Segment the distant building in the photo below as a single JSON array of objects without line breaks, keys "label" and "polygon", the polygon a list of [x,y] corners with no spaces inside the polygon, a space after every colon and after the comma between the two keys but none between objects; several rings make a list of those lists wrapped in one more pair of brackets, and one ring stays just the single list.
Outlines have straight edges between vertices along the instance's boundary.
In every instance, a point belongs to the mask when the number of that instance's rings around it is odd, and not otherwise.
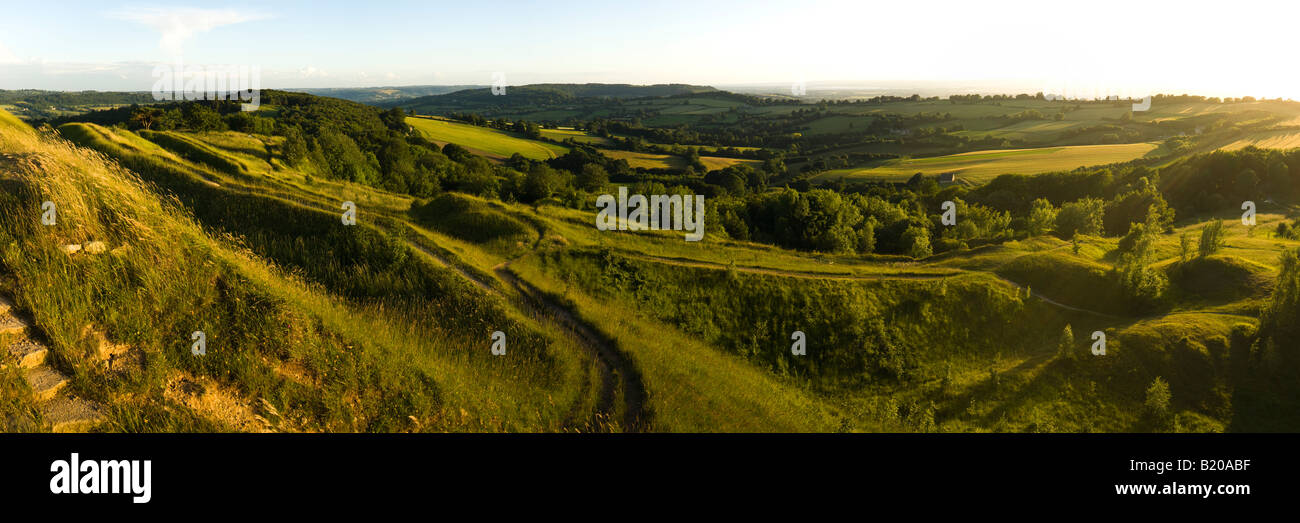
[{"label": "distant building", "polygon": [[949,173],[941,173],[938,177],[938,182],[942,184],[947,183],[955,183],[957,180],[957,172],[951,172]]}]

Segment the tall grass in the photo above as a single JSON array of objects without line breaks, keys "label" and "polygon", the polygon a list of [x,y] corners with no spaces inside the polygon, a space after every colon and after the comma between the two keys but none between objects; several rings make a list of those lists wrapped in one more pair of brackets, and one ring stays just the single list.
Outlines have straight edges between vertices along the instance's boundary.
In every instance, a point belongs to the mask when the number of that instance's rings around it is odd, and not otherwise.
[{"label": "tall grass", "polygon": [[[427,430],[560,430],[570,425],[571,405],[585,400],[586,361],[567,355],[568,350],[509,316],[435,268],[421,265],[374,229],[338,230],[327,217],[223,193],[161,159],[119,148],[119,159],[147,174],[152,185],[99,154],[7,122],[0,123],[0,150],[18,159],[6,163],[0,206],[15,210],[0,217],[0,271],[10,275],[4,286],[33,317],[52,346],[54,363],[74,377],[73,392],[110,405],[110,430],[141,431],[219,430],[230,427],[218,416],[193,412],[163,395],[167,381],[186,374],[206,376],[231,389],[261,416],[279,412],[277,427],[284,430],[372,431]],[[81,331],[89,323],[106,330],[111,339],[132,345],[143,359],[140,368],[118,374],[93,363]],[[511,358],[488,358],[491,329],[511,333]],[[64,255],[61,244],[106,241],[114,253]],[[41,201],[56,201],[59,223],[51,228],[40,224]],[[191,332],[207,334],[208,354],[199,358],[190,354]],[[289,273],[264,261],[269,257],[290,269]],[[191,216],[211,219],[207,229]],[[228,234],[242,230],[242,240]],[[318,223],[326,232],[310,231]]]}]

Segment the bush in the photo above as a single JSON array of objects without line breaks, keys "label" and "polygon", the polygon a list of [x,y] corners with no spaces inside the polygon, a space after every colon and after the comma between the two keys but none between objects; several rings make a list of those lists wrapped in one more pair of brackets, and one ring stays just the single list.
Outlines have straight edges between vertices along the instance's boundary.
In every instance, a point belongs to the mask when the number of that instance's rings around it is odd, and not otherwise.
[{"label": "bush", "polygon": [[1154,430],[1161,431],[1166,431],[1173,428],[1173,417],[1170,409],[1172,397],[1168,383],[1160,377],[1156,377],[1147,389],[1144,404],[1144,414]]},{"label": "bush", "polygon": [[1063,239],[1073,238],[1076,234],[1085,235],[1096,235],[1103,231],[1104,202],[1096,198],[1084,198],[1077,201],[1063,205],[1056,217],[1056,234]]},{"label": "bush", "polygon": [[1217,253],[1223,246],[1225,242],[1223,224],[1223,220],[1216,220],[1207,224],[1203,227],[1199,245],[1199,257],[1206,257]]},{"label": "bush", "polygon": [[1039,198],[1032,203],[1028,220],[1026,226],[1030,236],[1038,236],[1047,233],[1052,229],[1056,222],[1059,211],[1047,199]]},{"label": "bush", "polygon": [[914,258],[924,258],[932,255],[932,248],[930,242],[930,234],[928,229],[922,227],[912,226],[907,229],[903,234],[901,240],[906,249],[906,254]]}]

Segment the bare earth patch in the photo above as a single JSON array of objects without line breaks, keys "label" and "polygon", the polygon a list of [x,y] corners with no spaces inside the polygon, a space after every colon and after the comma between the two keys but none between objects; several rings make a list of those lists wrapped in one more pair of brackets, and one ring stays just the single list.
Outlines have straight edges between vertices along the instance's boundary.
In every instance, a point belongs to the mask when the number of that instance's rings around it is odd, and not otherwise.
[{"label": "bare earth patch", "polygon": [[223,424],[238,432],[273,432],[256,415],[250,405],[241,399],[237,393],[207,377],[195,377],[187,373],[178,372],[168,380],[163,397],[186,406],[203,416]]}]

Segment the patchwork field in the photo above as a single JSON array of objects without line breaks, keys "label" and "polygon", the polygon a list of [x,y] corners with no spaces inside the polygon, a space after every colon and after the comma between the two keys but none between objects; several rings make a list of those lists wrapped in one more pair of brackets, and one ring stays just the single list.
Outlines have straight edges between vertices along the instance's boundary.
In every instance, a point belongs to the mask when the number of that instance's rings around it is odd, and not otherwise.
[{"label": "patchwork field", "polygon": [[497,159],[508,158],[516,152],[530,159],[543,160],[562,156],[568,149],[562,146],[523,138],[498,130],[441,119],[409,117],[407,122],[423,133],[429,140],[439,144],[454,143],[482,155]]},{"label": "patchwork field", "polygon": [[814,178],[820,180],[833,180],[843,178],[849,180],[896,180],[905,179],[919,173],[926,175],[936,175],[944,173],[957,173],[961,179],[977,183],[985,182],[1001,174],[1029,174],[1070,170],[1080,167],[1130,161],[1147,155],[1158,148],[1157,144],[1149,143],[1098,145],[1024,149],[982,151],[927,158],[913,158],[887,161],[875,166],[863,168],[838,169],[824,172]]}]

